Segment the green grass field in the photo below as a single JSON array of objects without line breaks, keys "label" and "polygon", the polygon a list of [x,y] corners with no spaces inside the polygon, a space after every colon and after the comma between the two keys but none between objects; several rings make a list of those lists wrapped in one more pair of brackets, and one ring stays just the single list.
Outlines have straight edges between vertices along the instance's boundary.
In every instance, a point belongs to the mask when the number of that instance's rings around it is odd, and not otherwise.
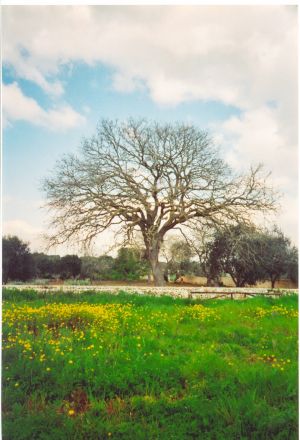
[{"label": "green grass field", "polygon": [[69,440],[82,439],[165,439],[230,439],[298,439],[297,339],[298,305],[296,295],[279,299],[257,298],[240,301],[220,300],[195,301],[121,294],[115,295],[91,293],[49,294],[42,295],[32,291],[3,290],[3,297],[2,420],[4,440],[37,439]]}]

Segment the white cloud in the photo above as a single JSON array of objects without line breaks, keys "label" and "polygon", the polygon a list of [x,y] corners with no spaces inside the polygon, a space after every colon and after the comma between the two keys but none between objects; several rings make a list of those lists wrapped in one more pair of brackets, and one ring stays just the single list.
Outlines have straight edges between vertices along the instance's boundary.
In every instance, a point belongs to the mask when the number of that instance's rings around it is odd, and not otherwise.
[{"label": "white cloud", "polygon": [[[297,145],[297,8],[293,6],[4,6],[3,11],[3,60],[5,65],[11,66],[20,77],[34,81],[48,93],[58,95],[63,92],[63,86],[57,79],[62,65],[71,67],[77,61],[93,65],[99,61],[114,68],[112,82],[116,90],[127,92],[146,86],[152,99],[158,103],[173,105],[190,100],[214,100],[236,106],[243,111],[265,110],[267,104],[271,102],[276,106],[278,128],[280,136],[284,136],[289,144]],[[65,112],[63,117],[70,119],[70,112]]]},{"label": "white cloud", "polygon": [[258,163],[265,163],[267,168],[273,171],[274,175],[279,177],[285,175],[294,183],[297,176],[297,144],[290,143],[288,137],[280,128],[280,114],[277,109],[264,106],[257,109],[244,112],[240,117],[232,117],[222,124],[223,140],[232,146],[227,158],[231,165],[241,167],[241,164]]},{"label": "white cloud", "polygon": [[89,7],[79,6],[4,7],[3,20],[4,35],[3,50],[4,63],[12,66],[18,75],[34,81],[48,92],[58,94],[62,92],[62,85],[55,78],[61,66],[74,61],[82,61],[89,64],[101,62],[111,65],[117,70],[115,81],[117,88],[127,91],[139,85],[139,79],[145,82],[153,99],[163,104],[176,103],[191,99],[215,99],[244,108],[260,105],[270,99],[284,103],[293,100],[295,105],[297,99],[294,90],[297,73],[297,8],[282,6],[166,6],[140,6],[136,7],[104,6]]},{"label": "white cloud", "polygon": [[227,161],[232,167],[238,171],[249,168],[251,164],[263,163],[266,171],[271,171],[271,175],[268,180],[273,186],[275,190],[281,194],[278,205],[279,211],[273,216],[268,221],[279,224],[287,235],[292,238],[294,243],[298,242],[298,232],[297,228],[298,222],[298,189],[297,185],[298,171],[298,157],[297,144],[290,143],[290,137],[287,131],[281,130],[281,115],[277,108],[271,108],[266,106],[244,112],[240,117],[232,117],[226,121],[219,127],[220,131],[218,142],[227,146]]},{"label": "white cloud", "polygon": [[2,85],[3,99],[3,115],[5,123],[9,124],[14,121],[19,120],[23,120],[39,126],[42,126],[51,130],[63,130],[75,127],[81,124],[85,121],[85,118],[70,107],[71,106],[66,105],[51,109],[47,111],[42,108],[34,99],[24,95],[16,82],[8,85],[4,84]]},{"label": "white cloud", "polygon": [[17,83],[15,83],[8,85],[2,84],[3,102],[3,108],[4,118],[10,121],[15,120],[28,120],[37,121],[40,117],[42,110],[38,103],[33,99],[24,95],[18,86]]}]

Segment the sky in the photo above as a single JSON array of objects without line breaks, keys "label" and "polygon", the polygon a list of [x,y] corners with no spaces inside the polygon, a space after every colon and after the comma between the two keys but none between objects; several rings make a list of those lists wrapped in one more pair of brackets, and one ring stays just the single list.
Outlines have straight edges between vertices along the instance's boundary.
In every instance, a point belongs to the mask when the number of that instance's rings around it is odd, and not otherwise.
[{"label": "sky", "polygon": [[[266,172],[270,172],[269,181],[281,194],[277,213],[264,221],[266,227],[276,223],[294,244],[298,244],[298,89],[297,6],[206,6],[2,6],[3,67],[2,74],[2,209],[3,213],[2,230],[4,235],[13,234],[28,242],[32,251],[45,251],[45,243],[42,237],[48,231],[49,213],[42,206],[46,203],[41,183],[55,167],[55,163],[66,153],[79,151],[82,140],[94,134],[97,122],[103,118],[125,120],[130,117],[171,122],[186,122],[208,131],[219,148],[221,156],[236,171],[247,171],[251,165],[264,164]],[[97,241],[94,251],[96,255],[106,252],[113,240],[112,233],[104,233]],[[63,254],[77,250],[72,244],[48,252]]]}]

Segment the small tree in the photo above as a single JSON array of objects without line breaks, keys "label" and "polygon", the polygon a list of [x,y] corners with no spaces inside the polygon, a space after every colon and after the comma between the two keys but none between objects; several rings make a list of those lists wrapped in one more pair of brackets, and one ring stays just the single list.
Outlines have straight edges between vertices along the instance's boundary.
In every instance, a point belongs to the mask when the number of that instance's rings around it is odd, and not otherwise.
[{"label": "small tree", "polygon": [[100,279],[105,280],[111,279],[111,275],[114,267],[115,262],[114,258],[108,255],[103,255],[99,257],[98,256],[99,268],[99,275]]},{"label": "small tree", "polygon": [[81,268],[80,277],[83,278],[89,278],[90,280],[94,280],[98,279],[99,273],[99,262],[97,257],[91,256],[83,256],[85,257],[81,257]]},{"label": "small tree", "polygon": [[209,256],[208,261],[210,277],[214,279],[218,278],[222,273],[228,273],[231,277],[237,287],[241,287],[247,284],[254,284],[265,276],[262,267],[261,237],[254,227],[243,225],[237,225],[221,231],[216,232],[214,239],[209,248]]},{"label": "small tree", "polygon": [[88,278],[92,280],[106,280],[111,278],[112,272],[114,265],[114,261],[113,257],[104,255],[99,257],[89,256],[85,256],[80,258],[82,263],[81,268],[81,278]]},{"label": "small tree", "polygon": [[193,265],[191,263],[191,258],[193,257],[193,253],[191,248],[188,243],[184,240],[180,239],[177,239],[165,244],[163,250],[163,254],[167,261],[167,265],[166,270],[167,268],[168,273],[176,275],[176,280],[180,276],[190,271]]},{"label": "small tree", "polygon": [[273,231],[267,231],[260,235],[260,243],[259,250],[261,258],[261,264],[265,274],[265,278],[271,281],[272,288],[274,288],[276,282],[284,275],[295,279],[297,273],[298,259],[298,253],[296,248],[292,248],[291,245],[290,239],[285,236],[278,228],[274,227]]},{"label": "small tree", "polygon": [[165,283],[159,259],[160,250],[167,233],[176,227],[193,221],[197,222],[200,228],[207,224],[216,225],[250,221],[252,213],[269,211],[274,208],[274,195],[271,189],[267,187],[266,180],[262,173],[262,167],[251,168],[249,173],[244,175],[236,175],[221,158],[207,133],[189,125],[179,124],[172,125],[130,120],[125,125],[118,122],[103,120],[99,125],[96,136],[84,140],[80,158],[73,155],[66,156],[56,166],[53,176],[45,180],[44,187],[48,201],[48,206],[54,214],[52,225],[54,232],[50,238],[50,244],[59,244],[71,239],[88,243],[97,235],[113,225],[120,225],[125,235],[129,237],[138,230],[142,234],[147,258],[152,269],[154,279],[157,286]]},{"label": "small tree", "polygon": [[80,258],[76,255],[65,255],[67,256],[62,257],[60,261],[60,276],[64,279],[74,278],[80,275],[81,267],[81,262]]},{"label": "small tree", "polygon": [[4,236],[2,242],[2,271],[3,283],[6,284],[10,280],[26,281],[31,278],[34,274],[34,265],[32,257],[28,244],[22,241],[16,236]]},{"label": "small tree", "polygon": [[119,249],[117,258],[115,260],[112,273],[115,279],[126,280],[138,280],[142,276],[147,274],[147,263],[141,257],[139,250],[132,248],[128,248],[124,247],[124,248]]}]

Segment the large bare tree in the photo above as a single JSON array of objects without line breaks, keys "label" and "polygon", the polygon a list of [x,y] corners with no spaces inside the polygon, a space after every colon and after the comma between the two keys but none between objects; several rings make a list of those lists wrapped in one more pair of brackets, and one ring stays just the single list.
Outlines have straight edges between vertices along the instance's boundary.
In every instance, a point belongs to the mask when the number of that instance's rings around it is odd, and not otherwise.
[{"label": "large bare tree", "polygon": [[267,211],[274,208],[274,194],[267,185],[260,166],[251,169],[247,175],[235,175],[220,157],[218,152],[207,133],[189,125],[179,124],[172,125],[130,120],[124,124],[116,121],[102,120],[99,125],[95,136],[83,141],[82,148],[79,156],[67,155],[58,162],[52,176],[44,181],[44,187],[48,201],[47,205],[53,213],[51,244],[58,244],[74,238],[85,243],[92,241],[97,235],[113,225],[120,225],[124,234],[129,237],[138,229],[141,233],[144,241],[147,257],[151,266],[155,283],[161,286],[164,282],[163,276],[159,263],[159,253],[166,233],[174,228],[192,221],[207,225],[229,223],[246,222],[250,220],[252,214],[258,211]]}]

